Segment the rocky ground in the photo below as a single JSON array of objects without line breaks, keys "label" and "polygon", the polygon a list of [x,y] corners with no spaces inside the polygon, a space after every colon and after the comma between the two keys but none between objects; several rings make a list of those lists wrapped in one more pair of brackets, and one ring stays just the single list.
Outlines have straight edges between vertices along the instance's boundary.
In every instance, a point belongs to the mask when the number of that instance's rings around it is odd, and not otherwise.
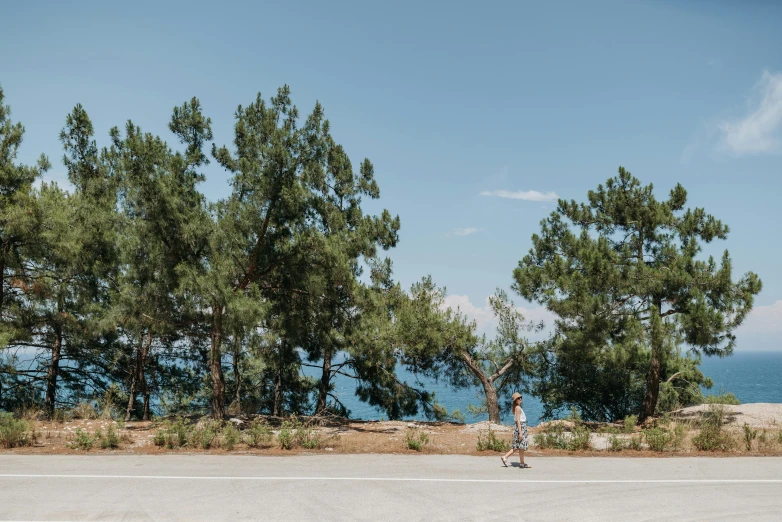
[{"label": "rocky ground", "polygon": [[[254,419],[268,424],[268,439],[254,447],[247,444],[252,419],[232,419],[231,423],[239,429],[239,441],[229,450],[223,441],[225,432],[216,429],[214,444],[206,450],[193,441],[180,448],[166,448],[160,437],[171,423],[165,421],[120,423],[105,419],[85,419],[63,422],[35,421],[35,443],[30,446],[1,451],[30,454],[63,454],[112,452],[142,454],[159,454],[169,452],[197,452],[272,455],[310,453],[335,453],[350,454],[373,453],[390,454],[411,453],[484,455],[492,449],[479,451],[479,441],[487,442],[493,432],[495,450],[511,438],[512,427],[484,422],[470,424],[394,421],[354,421],[342,419],[302,419],[312,443],[305,447],[295,443],[292,449],[282,449],[279,439],[282,419],[266,418]],[[655,425],[672,438],[677,426],[680,439],[661,452],[652,452],[642,428],[625,429],[621,424],[579,425],[569,420],[553,421],[530,428],[530,455],[618,455],[635,456],[693,454],[702,453],[693,446],[692,440],[699,432],[702,420],[709,412],[711,407],[704,405],[687,408],[673,413],[667,419],[656,419],[647,429]],[[715,453],[728,455],[751,454],[782,455],[782,404],[747,404],[738,406],[724,406],[724,430],[730,442],[717,449]],[[105,436],[110,427],[115,431],[119,440],[117,449],[100,449],[101,444],[95,433]],[[589,429],[588,444],[575,449],[567,447],[580,430],[584,433]],[[202,429],[208,421],[191,419],[188,430]],[[79,446],[77,440],[93,439],[91,447]],[[754,435],[747,446],[745,424]]]}]

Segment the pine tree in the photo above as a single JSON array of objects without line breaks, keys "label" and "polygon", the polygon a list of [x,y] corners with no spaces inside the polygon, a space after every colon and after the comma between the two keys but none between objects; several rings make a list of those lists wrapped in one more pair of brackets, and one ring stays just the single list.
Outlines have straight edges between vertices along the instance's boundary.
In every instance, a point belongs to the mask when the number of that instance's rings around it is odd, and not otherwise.
[{"label": "pine tree", "polygon": [[730,356],[735,344],[734,332],[752,308],[753,298],[761,289],[761,281],[752,271],[733,283],[731,256],[725,251],[719,264],[712,258],[700,259],[702,244],[727,237],[728,227],[702,209],[685,209],[688,194],[680,184],[671,190],[667,200],[659,201],[654,197],[652,184],[645,186],[621,166],[618,175],[588,194],[588,203],[560,200],[557,210],[541,223],[541,232],[533,236],[533,247],[514,271],[514,289],[526,298],[540,303],[559,316],[562,332],[574,325],[588,323],[588,332],[610,332],[614,336],[633,331],[650,347],[645,389],[639,417],[641,421],[654,414],[658,397],[665,342],[679,334],[687,347],[705,355]]}]

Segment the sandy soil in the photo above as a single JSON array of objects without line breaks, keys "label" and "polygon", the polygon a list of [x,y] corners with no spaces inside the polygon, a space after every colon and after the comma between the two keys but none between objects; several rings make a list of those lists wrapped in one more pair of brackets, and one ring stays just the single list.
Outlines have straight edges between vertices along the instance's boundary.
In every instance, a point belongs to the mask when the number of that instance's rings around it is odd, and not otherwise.
[{"label": "sandy soil", "polygon": [[[486,455],[492,452],[479,452],[476,447],[479,437],[486,437],[490,428],[499,439],[510,441],[513,427],[482,422],[468,425],[452,423],[392,421],[354,421],[342,419],[322,419],[311,423],[322,443],[318,449],[297,448],[283,451],[275,439],[259,448],[251,448],[243,443],[238,443],[230,453],[242,454],[281,455],[309,453],[340,453],[344,454],[383,453],[392,454],[417,453],[407,447],[407,436],[424,434],[429,441],[422,445],[421,453],[442,454]],[[229,450],[217,448],[206,450],[190,447],[175,449],[165,449],[154,444],[155,433],[164,425],[160,422],[129,422],[123,426],[112,420],[77,420],[60,423],[48,421],[36,421],[37,442],[34,446],[0,451],[22,454],[66,454],[101,453],[159,454],[173,452],[227,454]],[[726,406],[728,429],[736,438],[736,449],[723,454],[730,455],[760,453],[766,455],[782,455],[782,404],[746,404],[738,406]],[[529,455],[576,455],[647,456],[700,454],[689,445],[677,452],[654,453],[644,447],[640,450],[625,450],[619,453],[608,451],[610,434],[606,433],[610,426],[602,426],[591,435],[592,450],[574,452],[536,448],[534,436],[557,422],[568,431],[574,426],[570,421],[553,421],[530,429],[530,442]],[[100,429],[105,432],[112,423],[119,430],[122,440],[119,448],[114,450],[92,449],[87,451],[72,448],[77,430],[81,429],[91,434]],[[696,432],[698,419],[708,410],[708,406],[698,406],[681,410],[671,415],[674,421],[688,425],[689,439]],[[744,423],[764,432],[763,443],[755,442],[752,450],[748,453],[741,442],[742,427]],[[266,418],[277,436],[281,419]],[[235,424],[244,430],[248,423],[234,420]],[[631,437],[635,434],[620,434],[619,437]]]}]

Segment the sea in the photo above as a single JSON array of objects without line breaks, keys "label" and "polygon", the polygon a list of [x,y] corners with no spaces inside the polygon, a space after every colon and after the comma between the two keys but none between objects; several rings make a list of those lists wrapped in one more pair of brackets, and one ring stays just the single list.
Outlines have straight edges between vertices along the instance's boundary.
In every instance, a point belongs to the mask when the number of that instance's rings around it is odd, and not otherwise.
[{"label": "sea", "polygon": [[[701,371],[715,383],[710,390],[703,390],[708,394],[733,393],[743,403],[782,403],[782,351],[768,351],[764,352],[736,352],[728,358],[704,357],[701,364]],[[437,401],[450,412],[458,410],[464,415],[466,422],[472,423],[488,419],[487,414],[475,415],[469,414],[468,405],[479,405],[483,397],[479,387],[467,389],[454,389],[440,382],[421,379],[426,389],[434,392]],[[335,393],[343,404],[349,409],[351,418],[370,420],[382,420],[386,418],[383,411],[359,401],[355,395],[355,382],[348,377],[338,376],[335,382]],[[523,406],[529,425],[534,426],[540,422],[543,408],[539,400],[526,394]],[[413,381],[413,376],[401,369],[398,371],[400,380]],[[511,415],[507,411],[501,419],[503,423],[512,424]],[[425,420],[423,413],[405,420]]]}]

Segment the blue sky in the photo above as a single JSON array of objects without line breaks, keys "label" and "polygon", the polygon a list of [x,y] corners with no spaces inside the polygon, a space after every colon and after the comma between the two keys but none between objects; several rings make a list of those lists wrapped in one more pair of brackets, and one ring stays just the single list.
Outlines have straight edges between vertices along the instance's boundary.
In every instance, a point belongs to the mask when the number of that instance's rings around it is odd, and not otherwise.
[{"label": "blue sky", "polygon": [[[267,98],[287,82],[302,114],[310,111],[317,99],[324,105],[334,133],[357,164],[364,156],[372,159],[381,188],[380,205],[402,216],[401,244],[391,253],[397,278],[406,286],[428,273],[448,289],[449,297],[488,331],[492,325],[484,300],[496,287],[509,288],[513,268],[530,247],[530,237],[554,206],[550,195],[579,200],[623,165],[644,182],[653,182],[661,197],[679,181],[689,192],[691,206],[702,206],[731,226],[730,238],[709,251],[731,250],[737,277],[749,269],[759,273],[765,283],[754,313],[739,333],[739,349],[782,349],[782,275],[779,271],[782,169],[782,3],[770,1],[597,1],[589,2],[181,2],[21,2],[1,7],[0,80],[14,115],[28,129],[20,159],[30,163],[43,151],[56,163],[50,179],[64,179],[58,133],[73,104],[82,103],[95,123],[99,144],[105,144],[108,129],[129,120],[172,141],[166,126],[172,107],[196,95],[213,121],[217,144],[230,144],[235,107],[252,101],[259,90]],[[202,188],[212,200],[228,194],[226,175],[213,165]],[[516,298],[532,318],[546,318],[545,312]]]}]

